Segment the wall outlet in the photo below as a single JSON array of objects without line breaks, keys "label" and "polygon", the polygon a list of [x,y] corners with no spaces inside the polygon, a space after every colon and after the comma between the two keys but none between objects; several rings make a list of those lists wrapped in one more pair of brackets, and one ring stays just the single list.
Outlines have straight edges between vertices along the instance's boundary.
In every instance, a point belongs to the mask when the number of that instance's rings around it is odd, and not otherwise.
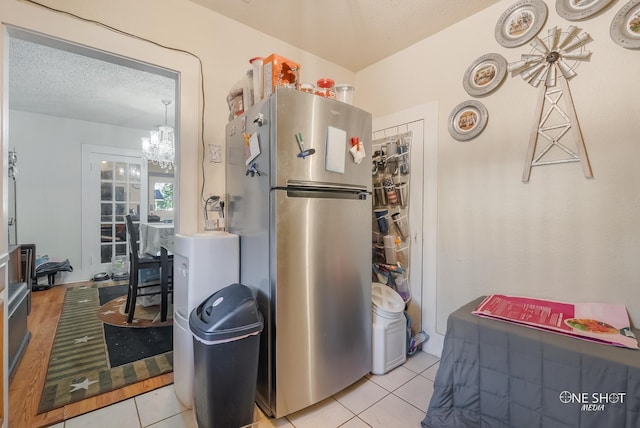
[{"label": "wall outlet", "polygon": [[209,147],[209,161],[213,163],[221,163],[222,159],[221,160],[222,152],[222,147],[221,145],[209,144],[208,149]]},{"label": "wall outlet", "polygon": [[218,218],[216,219],[206,220],[205,225],[205,230],[211,231],[212,230],[224,230],[225,224],[224,218]]}]

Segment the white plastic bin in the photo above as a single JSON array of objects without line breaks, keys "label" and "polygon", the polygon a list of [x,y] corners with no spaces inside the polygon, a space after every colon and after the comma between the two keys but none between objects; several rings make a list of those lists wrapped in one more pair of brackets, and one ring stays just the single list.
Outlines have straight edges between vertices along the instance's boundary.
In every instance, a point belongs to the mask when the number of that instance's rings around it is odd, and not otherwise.
[{"label": "white plastic bin", "polygon": [[189,327],[189,313],[209,295],[239,280],[239,236],[220,231],[212,231],[190,235],[175,234],[174,253],[174,321],[173,325],[174,357],[174,389],[179,400],[187,409],[193,406],[194,369],[193,340]]},{"label": "white plastic bin", "polygon": [[372,374],[381,375],[404,363],[406,359],[406,319],[404,315],[405,303],[398,293],[386,285],[378,283],[372,283],[372,292],[373,323],[372,346]]}]

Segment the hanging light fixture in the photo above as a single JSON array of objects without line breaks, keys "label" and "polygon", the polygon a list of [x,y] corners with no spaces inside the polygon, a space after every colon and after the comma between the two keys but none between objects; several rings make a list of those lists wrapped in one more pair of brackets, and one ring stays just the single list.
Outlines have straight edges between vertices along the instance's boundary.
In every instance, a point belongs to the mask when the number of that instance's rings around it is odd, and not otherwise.
[{"label": "hanging light fixture", "polygon": [[150,131],[150,137],[142,137],[142,155],[143,159],[150,161],[154,164],[158,165],[162,168],[168,169],[172,169],[175,161],[175,152],[174,129],[167,125],[167,116],[168,106],[172,100],[160,100],[165,106],[165,125],[159,125],[157,130]]}]

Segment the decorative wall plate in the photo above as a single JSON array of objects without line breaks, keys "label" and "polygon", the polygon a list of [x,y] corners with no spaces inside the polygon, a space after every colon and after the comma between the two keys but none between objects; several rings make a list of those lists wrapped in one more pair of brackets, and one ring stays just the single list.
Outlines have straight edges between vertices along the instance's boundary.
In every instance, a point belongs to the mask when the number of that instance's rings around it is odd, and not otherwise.
[{"label": "decorative wall plate", "polygon": [[467,100],[456,106],[452,111],[449,117],[449,123],[448,127],[450,135],[455,139],[459,141],[466,141],[474,138],[482,132],[486,125],[488,120],[488,113],[486,107],[478,101],[474,100]]},{"label": "decorative wall plate", "polygon": [[496,53],[489,53],[478,58],[469,66],[464,75],[463,80],[463,87],[469,95],[476,97],[486,95],[497,89],[503,81],[506,75],[507,69],[507,62],[504,57]]},{"label": "decorative wall plate", "polygon": [[612,0],[556,0],[556,12],[563,18],[570,21],[577,21],[588,18],[599,12],[612,2]]},{"label": "decorative wall plate", "polygon": [[508,48],[520,46],[526,43],[536,35],[544,25],[547,17],[547,6],[542,0],[521,0],[508,8],[502,15],[498,21],[495,28],[495,37],[499,44]]},{"label": "decorative wall plate", "polygon": [[623,6],[613,19],[610,28],[610,35],[613,41],[622,46],[629,49],[640,49],[640,0],[632,0]]}]

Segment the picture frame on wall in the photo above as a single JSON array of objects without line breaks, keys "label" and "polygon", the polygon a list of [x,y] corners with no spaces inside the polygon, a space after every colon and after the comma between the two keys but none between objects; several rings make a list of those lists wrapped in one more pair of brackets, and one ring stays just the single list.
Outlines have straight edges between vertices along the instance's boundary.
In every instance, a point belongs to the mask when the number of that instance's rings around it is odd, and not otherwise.
[{"label": "picture frame on wall", "polygon": [[545,24],[548,12],[546,4],[540,0],[521,0],[511,6],[502,14],[497,23],[495,29],[495,37],[499,44],[505,47],[510,48],[520,46],[526,43],[535,37]]},{"label": "picture frame on wall", "polygon": [[613,41],[624,48],[631,49],[640,49],[640,0],[631,0],[626,3],[614,17],[610,27],[610,35]]},{"label": "picture frame on wall", "polygon": [[488,95],[496,90],[505,79],[507,71],[507,61],[502,55],[495,53],[490,53],[477,58],[467,69],[463,78],[463,86],[465,90],[470,96],[479,97]]},{"label": "picture frame on wall", "polygon": [[458,141],[465,141],[470,140],[478,136],[484,129],[488,121],[488,112],[485,106],[480,102],[476,100],[467,100],[457,105],[452,111],[448,120],[448,129],[451,136]]},{"label": "picture frame on wall", "polygon": [[592,17],[604,9],[615,0],[556,0],[556,11],[560,17],[570,21],[580,21]]}]

